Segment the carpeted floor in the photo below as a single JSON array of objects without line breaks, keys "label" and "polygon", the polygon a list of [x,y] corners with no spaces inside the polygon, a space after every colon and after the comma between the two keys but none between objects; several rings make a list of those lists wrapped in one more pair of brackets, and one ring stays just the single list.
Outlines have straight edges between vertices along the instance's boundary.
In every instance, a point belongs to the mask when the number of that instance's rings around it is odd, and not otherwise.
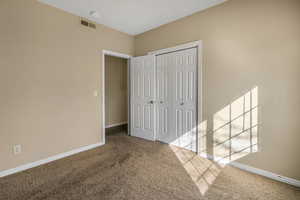
[{"label": "carpeted floor", "polygon": [[119,199],[130,200],[192,200],[196,199],[223,200],[255,200],[300,200],[300,190],[297,188],[227,166],[223,168],[208,160],[199,157],[187,151],[156,142],[152,142],[120,134],[113,134],[107,138],[107,145],[88,151],[10,176],[0,178],[0,200],[7,200],[104,200],[108,199],[115,200]]}]

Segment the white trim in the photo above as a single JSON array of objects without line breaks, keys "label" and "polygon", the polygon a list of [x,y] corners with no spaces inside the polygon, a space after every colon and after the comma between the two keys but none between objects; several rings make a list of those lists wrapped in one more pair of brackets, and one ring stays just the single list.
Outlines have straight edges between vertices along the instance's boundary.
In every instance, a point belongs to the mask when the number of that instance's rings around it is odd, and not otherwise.
[{"label": "white trim", "polygon": [[198,64],[197,73],[198,71],[197,78],[197,141],[196,150],[198,153],[199,145],[199,124],[201,124],[203,119],[203,42],[199,40],[199,41],[194,42],[195,47],[197,47],[198,59],[197,66]]},{"label": "white trim", "polygon": [[123,125],[127,124],[127,122],[120,122],[122,123],[117,123],[109,125],[108,125],[104,128],[110,128]]},{"label": "white trim", "polygon": [[[130,123],[131,115],[131,82],[130,80],[131,76],[130,59],[128,59],[127,66],[127,104],[128,108],[127,109],[127,118],[129,121]],[[127,135],[131,135],[131,124],[127,122],[128,126],[127,124]]]},{"label": "white trim", "polygon": [[202,42],[200,39],[199,41],[195,41],[180,45],[168,48],[152,51],[147,54],[150,55],[156,55],[160,54],[169,53],[175,51],[191,48],[201,46]]},{"label": "white trim", "polygon": [[280,175],[264,170],[256,168],[243,164],[242,164],[238,162],[232,162],[228,164],[239,169],[246,171],[263,176],[277,181],[282,182],[298,187],[300,187],[300,181],[292,178],[287,177]]},{"label": "white trim", "polygon": [[[105,134],[105,99],[105,55],[118,57],[121,58],[129,59],[133,56],[125,54],[108,50],[102,50],[102,63],[101,67],[102,79],[102,84],[101,88],[102,94],[102,122],[101,120],[102,125],[102,129],[100,134],[102,134],[103,141],[104,145],[106,143]],[[101,111],[100,112],[101,114]]]},{"label": "white trim", "polygon": [[132,57],[133,56],[121,53],[108,50],[103,50],[103,52],[102,50],[103,54],[111,56],[123,58],[128,59]]},{"label": "white trim", "polygon": [[[232,162],[219,162],[221,164],[227,164],[233,167],[235,167],[248,172],[266,177],[274,180],[292,185],[298,187],[300,187],[300,181],[295,179],[291,178],[281,175],[264,170],[247,165],[234,161]],[[214,158],[212,155],[208,154],[200,154],[200,156],[206,158],[210,160],[214,160]],[[216,162],[218,163],[218,161]]]},{"label": "white trim", "polygon": [[94,144],[82,147],[63,153],[58,154],[44,159],[29,163],[19,166],[18,167],[6,170],[0,172],[0,178],[6,176],[19,172],[35,167],[48,163],[53,161],[67,157],[78,153],[92,149],[104,145],[104,143],[98,143]]}]

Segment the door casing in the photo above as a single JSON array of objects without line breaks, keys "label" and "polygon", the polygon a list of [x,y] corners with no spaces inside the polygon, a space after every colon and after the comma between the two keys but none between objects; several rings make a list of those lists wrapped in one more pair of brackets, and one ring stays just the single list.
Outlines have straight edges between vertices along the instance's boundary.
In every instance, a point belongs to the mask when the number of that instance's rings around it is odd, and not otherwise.
[{"label": "door casing", "polygon": [[[129,86],[130,82],[130,68],[129,61],[132,56],[130,55],[125,54],[108,50],[102,50],[102,61],[101,70],[102,76],[101,74],[102,82],[101,88],[100,86],[102,96],[101,97],[102,102],[100,106],[102,109],[102,113],[101,117],[102,119],[100,123],[102,126],[100,136],[100,140],[101,138],[103,139],[102,143],[104,144],[106,143],[105,132],[105,56],[112,56],[127,59],[128,61],[128,68],[127,66],[128,74],[127,80],[128,86],[128,111],[130,108],[130,84]],[[128,112],[128,134],[130,131],[130,112]],[[100,112],[101,114],[101,109]]]}]

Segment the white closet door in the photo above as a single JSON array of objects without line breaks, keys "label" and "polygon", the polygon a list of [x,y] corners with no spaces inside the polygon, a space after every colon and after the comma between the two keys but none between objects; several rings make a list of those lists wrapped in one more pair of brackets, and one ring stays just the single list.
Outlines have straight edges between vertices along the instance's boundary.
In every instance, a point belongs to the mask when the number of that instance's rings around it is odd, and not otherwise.
[{"label": "white closet door", "polygon": [[176,73],[175,80],[175,104],[174,104],[176,115],[175,113],[176,140],[174,144],[187,149],[194,151],[196,151],[196,88],[197,90],[196,83],[197,50],[196,48],[185,50],[174,53],[175,59],[175,68]]},{"label": "white closet door", "polygon": [[131,135],[134,136],[150,140],[155,140],[155,107],[154,103],[155,97],[155,58],[152,54],[148,56],[135,57],[131,59],[131,71],[130,75],[131,83],[131,121]]},{"label": "white closet door", "polygon": [[172,89],[174,80],[173,81],[174,74],[175,76],[174,70],[171,70],[172,63],[174,63],[173,54],[165,54],[163,55],[157,56],[156,61],[156,73],[157,71],[156,84],[157,110],[156,114],[157,126],[157,140],[162,141],[166,143],[170,143],[174,140],[174,136],[171,134],[175,132],[174,120],[172,117],[176,113],[173,106],[174,102],[174,97]]},{"label": "white closet door", "polygon": [[[157,70],[163,69],[167,75],[165,75],[168,85],[166,89],[168,97],[161,98],[164,103],[163,107],[158,105],[158,109],[162,107],[169,111],[164,116],[166,120],[163,121],[159,120],[161,124],[168,128],[166,132],[158,131],[159,139],[161,141],[175,145],[189,150],[196,151],[196,88],[197,90],[196,83],[197,49],[194,48],[157,56]],[[158,117],[159,119],[160,110],[158,110]],[[165,125],[165,121],[166,121],[170,124]]]}]

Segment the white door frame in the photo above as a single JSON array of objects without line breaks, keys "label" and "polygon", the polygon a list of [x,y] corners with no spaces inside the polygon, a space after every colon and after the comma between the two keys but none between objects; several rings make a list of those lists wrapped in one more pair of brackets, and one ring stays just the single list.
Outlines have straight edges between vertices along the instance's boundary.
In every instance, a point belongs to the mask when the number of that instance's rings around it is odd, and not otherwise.
[{"label": "white door frame", "polygon": [[202,110],[203,103],[202,99],[203,89],[203,83],[202,72],[203,68],[202,49],[202,40],[197,40],[199,41],[195,41],[183,44],[168,48],[152,51],[147,54],[152,55],[158,56],[157,55],[169,53],[186,49],[193,48],[197,48],[197,73],[197,77],[196,82],[197,90],[196,113],[197,111],[196,118],[197,116],[196,123],[196,151],[198,154],[198,137],[199,125],[202,121],[203,117],[203,108]]},{"label": "white door frame", "polygon": [[[102,84],[101,88],[102,94],[102,106],[101,104],[102,110],[102,119],[101,124],[102,122],[102,127],[100,135],[100,138],[102,135],[103,140],[103,144],[107,143],[106,142],[105,135],[105,56],[112,56],[127,59],[128,61],[128,69],[126,70],[130,70],[130,65],[129,67],[130,61],[129,59],[133,56],[130,55],[112,51],[108,50],[102,50],[102,63],[101,67],[102,79]],[[129,81],[130,74],[128,72],[128,80],[126,81]],[[130,94],[130,90],[128,86],[128,94]],[[129,115],[130,112],[128,112],[128,120],[130,120]],[[130,103],[130,101],[128,101],[128,106]],[[128,99],[129,97],[131,95],[128,95]],[[129,110],[130,107],[128,107],[128,111]],[[129,124],[129,121],[128,122]]]}]

